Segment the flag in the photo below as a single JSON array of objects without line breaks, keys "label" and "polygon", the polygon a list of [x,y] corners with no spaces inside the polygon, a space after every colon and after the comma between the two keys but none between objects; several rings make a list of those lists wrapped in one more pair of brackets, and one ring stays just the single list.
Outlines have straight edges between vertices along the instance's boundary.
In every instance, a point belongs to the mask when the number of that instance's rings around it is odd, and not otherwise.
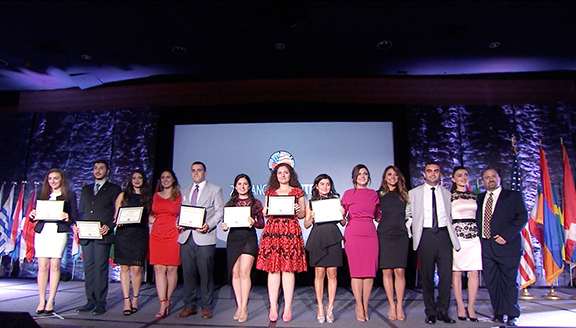
[{"label": "flag", "polygon": [[563,205],[564,221],[565,243],[565,261],[573,265],[576,265],[576,250],[575,246],[576,242],[576,194],[573,177],[566,148],[562,142],[561,146],[563,159],[563,169],[564,173],[563,182]]},{"label": "flag", "polygon": [[29,200],[24,221],[20,245],[20,260],[26,259],[30,264],[33,259],[35,254],[34,245],[35,232],[34,228],[36,223],[29,220],[30,212],[34,209],[36,189],[36,185],[35,187],[29,199]]},{"label": "flag", "polygon": [[9,254],[13,261],[19,259],[20,252],[19,248],[21,233],[23,226],[23,212],[24,194],[25,184],[22,182],[16,203],[16,206],[12,214],[11,225],[10,239],[13,243],[12,250]]},{"label": "flag", "polygon": [[14,185],[12,185],[7,199],[6,200],[0,211],[0,255],[6,255],[13,250],[13,242],[10,241],[10,236],[11,230],[10,221],[12,213],[14,193]]},{"label": "flag", "polygon": [[479,179],[476,179],[475,187],[473,193],[477,195],[480,194]]},{"label": "flag", "polygon": [[546,279],[546,283],[551,286],[556,279],[564,269],[564,265],[562,253],[563,247],[563,236],[560,232],[559,218],[556,216],[554,198],[548,167],[543,148],[540,145],[540,163],[543,199],[542,203],[543,237],[542,251],[543,253],[543,263]]},{"label": "flag", "polygon": [[72,250],[71,255],[73,263],[74,262],[79,259],[81,254],[80,249],[79,238],[78,233],[74,232],[73,233]]}]

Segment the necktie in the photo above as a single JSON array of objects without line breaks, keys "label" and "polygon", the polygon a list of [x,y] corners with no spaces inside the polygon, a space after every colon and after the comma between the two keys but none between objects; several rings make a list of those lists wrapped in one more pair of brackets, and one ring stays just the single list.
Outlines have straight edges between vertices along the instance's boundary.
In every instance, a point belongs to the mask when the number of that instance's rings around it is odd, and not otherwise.
[{"label": "necktie", "polygon": [[94,191],[94,195],[96,195],[99,191],[101,186],[100,183],[96,183],[95,186]]},{"label": "necktie", "polygon": [[432,231],[433,233],[437,233],[438,231],[438,222],[437,205],[435,193],[435,187],[431,187],[432,193]]},{"label": "necktie", "polygon": [[491,191],[486,202],[484,213],[484,215],[483,234],[485,238],[490,239],[491,237],[491,220],[493,209],[493,194]]},{"label": "necktie", "polygon": [[194,188],[190,201],[192,206],[196,206],[197,204],[198,193],[199,189],[199,185],[196,185]]}]

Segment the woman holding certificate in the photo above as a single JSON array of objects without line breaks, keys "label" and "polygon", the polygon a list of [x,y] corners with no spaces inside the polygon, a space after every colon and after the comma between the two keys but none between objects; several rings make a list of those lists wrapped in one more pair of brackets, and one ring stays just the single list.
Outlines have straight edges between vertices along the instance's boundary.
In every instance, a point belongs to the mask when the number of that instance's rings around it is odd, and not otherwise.
[{"label": "woman holding certificate", "polygon": [[369,189],[370,175],[367,167],[361,163],[353,167],[352,176],[354,188],[346,191],[342,198],[342,212],[348,221],[344,236],[344,246],[348,260],[351,279],[351,285],[356,304],[356,316],[358,321],[363,322],[369,320],[368,311],[368,302],[378,266],[378,237],[373,220],[379,221],[381,215],[378,194],[375,190]]},{"label": "woman holding certificate", "polygon": [[[306,217],[304,225],[307,230],[312,224],[314,224],[307,241],[306,248],[309,252],[310,266],[315,267],[315,273],[314,286],[318,308],[316,320],[320,323],[328,322],[333,324],[334,320],[333,310],[337,285],[337,267],[343,266],[342,255],[343,253],[341,244],[343,237],[341,232],[337,225],[338,222],[345,226],[340,209],[339,195],[335,190],[332,178],[326,174],[320,174],[315,178],[313,186],[311,199],[306,208]],[[324,284],[324,278],[327,277],[328,282],[327,286],[328,302],[325,313],[323,304]],[[320,206],[324,200],[335,203],[336,212],[330,212],[328,207],[322,207]],[[316,217],[316,214],[320,214],[320,209],[327,214]],[[316,218],[318,222],[314,222]]]},{"label": "woman holding certificate", "polygon": [[[227,260],[229,275],[231,274],[233,287],[237,305],[237,309],[234,315],[234,319],[241,323],[246,321],[248,316],[248,310],[247,305],[251,287],[251,272],[258,249],[257,237],[255,228],[264,228],[264,220],[262,211],[263,207],[261,202],[254,198],[251,188],[252,187],[250,178],[245,174],[238,174],[234,180],[234,189],[230,199],[225,205],[225,210],[224,221],[221,225],[222,230],[226,231],[229,230],[227,241]],[[245,217],[246,225],[242,224],[232,227],[228,226],[226,213],[228,209],[239,207],[246,208],[250,214]]]},{"label": "woman holding certificate", "polygon": [[[114,262],[120,266],[120,278],[124,301],[123,314],[127,316],[138,311],[138,299],[142,278],[142,269],[148,250],[149,237],[148,218],[152,203],[152,197],[150,188],[146,182],[144,172],[137,170],[132,172],[131,177],[123,192],[117,197],[115,205],[116,209],[116,214],[115,221],[117,225],[116,229],[114,247]],[[135,210],[139,213],[140,220],[134,223],[131,223],[121,216],[126,213],[128,209]],[[132,277],[132,285],[133,297],[130,301],[130,277]]]},{"label": "woman holding certificate", "polygon": [[[37,220],[38,222],[34,229],[36,233],[34,240],[35,253],[38,263],[37,279],[39,295],[39,303],[36,310],[36,314],[50,314],[54,312],[54,302],[60,279],[60,265],[64,250],[67,244],[68,236],[70,229],[70,225],[75,222],[77,214],[77,206],[75,193],[70,190],[64,173],[61,169],[53,168],[48,171],[44,180],[41,193],[38,202],[53,201],[63,201],[63,204],[51,203],[51,205],[58,205],[58,208],[50,206],[52,213],[44,213],[39,207],[37,202],[38,211],[33,209],[29,216],[30,220]],[[48,279],[50,282],[48,300],[46,300],[46,288],[48,284]],[[49,214],[57,214],[57,212],[61,212],[60,216]]]},{"label": "woman holding certificate", "polygon": [[[383,284],[389,303],[388,315],[390,320],[405,320],[405,314],[403,310],[403,299],[405,288],[405,269],[407,265],[408,252],[409,248],[409,239],[406,225],[405,210],[408,199],[408,193],[405,184],[405,178],[397,167],[388,165],[383,174],[381,185],[378,191],[382,216],[377,229],[379,241],[379,267],[382,271],[383,277]],[[396,294],[396,304],[394,300],[394,291]]]},{"label": "woman holding certificate", "polygon": [[266,205],[264,212],[268,219],[263,231],[256,265],[257,269],[268,272],[268,289],[270,306],[269,317],[270,322],[276,322],[279,316],[278,301],[280,285],[282,284],[284,299],[284,311],[282,317],[283,322],[290,322],[292,318],[292,303],[295,284],[295,272],[302,272],[307,270],[303,238],[298,220],[305,217],[305,195],[300,186],[297,175],[293,168],[288,163],[279,163],[271,173],[266,193]]},{"label": "woman holding certificate", "polygon": [[168,315],[172,295],[177,284],[178,280],[178,267],[181,263],[180,256],[180,245],[177,241],[179,231],[176,226],[178,216],[180,211],[181,201],[180,187],[174,172],[166,170],[161,173],[160,183],[158,187],[158,191],[154,194],[150,219],[152,226],[150,236],[150,262],[154,267],[156,286],[158,296],[160,304],[160,310],[155,316],[158,318],[162,318]]}]

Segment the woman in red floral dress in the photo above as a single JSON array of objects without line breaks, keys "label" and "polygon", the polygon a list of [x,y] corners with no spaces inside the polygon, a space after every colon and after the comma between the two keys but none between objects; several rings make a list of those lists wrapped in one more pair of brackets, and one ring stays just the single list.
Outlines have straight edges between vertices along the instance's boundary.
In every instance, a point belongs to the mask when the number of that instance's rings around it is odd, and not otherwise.
[{"label": "woman in red floral dress", "polygon": [[[272,171],[266,192],[266,204],[268,204],[268,196],[284,195],[295,196],[296,200],[294,215],[280,216],[269,216],[263,231],[256,265],[257,269],[268,272],[268,290],[270,306],[269,318],[270,322],[276,322],[279,315],[278,300],[280,285],[282,284],[284,299],[284,311],[281,319],[288,323],[292,318],[292,304],[295,282],[295,272],[303,272],[307,270],[304,245],[301,229],[298,220],[305,217],[305,193],[300,189],[297,174],[289,164],[281,163]],[[267,217],[267,206],[263,211]]]}]

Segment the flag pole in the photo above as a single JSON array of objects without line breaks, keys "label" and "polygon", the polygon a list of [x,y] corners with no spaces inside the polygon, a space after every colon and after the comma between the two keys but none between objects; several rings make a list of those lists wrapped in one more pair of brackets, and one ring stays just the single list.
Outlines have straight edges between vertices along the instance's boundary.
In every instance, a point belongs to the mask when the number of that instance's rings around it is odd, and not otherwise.
[{"label": "flag pole", "polygon": [[519,297],[520,300],[533,300],[537,298],[537,297],[529,293],[528,288],[524,288],[522,291],[522,292]]},{"label": "flag pole", "polygon": [[[542,296],[542,298],[550,300],[561,300],[565,299],[563,297],[556,294],[555,291],[554,285],[551,285],[550,288],[550,290],[548,294],[544,296]],[[555,281],[556,283],[556,280]]]}]

